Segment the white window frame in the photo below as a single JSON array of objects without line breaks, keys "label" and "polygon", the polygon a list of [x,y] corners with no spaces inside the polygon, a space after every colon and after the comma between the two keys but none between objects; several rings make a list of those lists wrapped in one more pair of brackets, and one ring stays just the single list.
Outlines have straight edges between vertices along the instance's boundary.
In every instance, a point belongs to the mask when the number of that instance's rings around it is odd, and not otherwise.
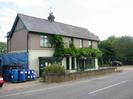
[{"label": "white window frame", "polygon": [[50,41],[49,43],[49,39],[47,35],[40,35],[40,47],[49,48],[51,48],[52,47]]},{"label": "white window frame", "polygon": [[91,47],[92,43],[91,41],[88,41],[88,47]]},{"label": "white window frame", "polygon": [[83,41],[84,40],[80,39],[80,48],[83,48]]}]

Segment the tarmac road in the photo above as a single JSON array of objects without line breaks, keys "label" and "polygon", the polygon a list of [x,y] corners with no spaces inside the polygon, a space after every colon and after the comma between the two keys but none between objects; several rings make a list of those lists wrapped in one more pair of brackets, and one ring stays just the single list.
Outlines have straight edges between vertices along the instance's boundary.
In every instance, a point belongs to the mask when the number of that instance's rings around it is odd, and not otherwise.
[{"label": "tarmac road", "polygon": [[88,79],[81,80],[69,82],[67,83],[61,83],[53,85],[47,87],[43,87],[43,85],[33,86],[32,86],[25,88],[20,88],[12,90],[3,90],[5,91],[0,90],[0,99],[133,99],[133,70],[129,70],[131,71],[121,72],[123,73],[117,73],[100,77]]}]

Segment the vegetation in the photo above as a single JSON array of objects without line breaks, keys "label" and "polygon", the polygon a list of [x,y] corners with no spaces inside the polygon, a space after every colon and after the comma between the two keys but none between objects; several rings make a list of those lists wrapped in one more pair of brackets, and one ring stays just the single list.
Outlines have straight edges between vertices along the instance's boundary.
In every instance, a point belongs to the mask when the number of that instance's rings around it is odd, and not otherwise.
[{"label": "vegetation", "polygon": [[45,68],[45,74],[50,74],[48,73],[57,74],[65,74],[65,70],[63,66],[59,63],[54,63],[50,65]]},{"label": "vegetation", "polygon": [[60,35],[54,35],[52,36],[50,42],[51,40],[51,43],[55,49],[54,55],[52,56],[57,57],[63,57],[64,55],[64,46],[63,37]]},{"label": "vegetation", "polygon": [[88,48],[75,48],[74,44],[70,44],[70,47],[68,48],[64,48],[64,44],[63,37],[59,35],[54,35],[51,39],[51,43],[52,43],[55,49],[55,51],[54,56],[57,57],[62,57],[66,55],[68,55],[78,57],[84,56],[87,57],[101,57],[102,56],[102,52],[98,49]]},{"label": "vegetation", "polygon": [[132,65],[133,63],[133,37],[128,36],[124,36],[117,38],[119,37],[112,36],[110,37],[106,40],[100,42],[99,47],[99,48],[103,53],[102,59],[104,64],[105,64],[109,63],[108,64],[112,61],[114,60],[118,60],[123,62],[123,64]]},{"label": "vegetation", "polygon": [[76,49],[72,48],[65,48],[64,54],[73,56],[82,57],[82,56],[87,57],[101,57],[102,56],[102,52],[98,49],[88,48],[74,48]]},{"label": "vegetation", "polygon": [[6,53],[6,43],[2,42],[0,42],[0,54],[2,54]]}]

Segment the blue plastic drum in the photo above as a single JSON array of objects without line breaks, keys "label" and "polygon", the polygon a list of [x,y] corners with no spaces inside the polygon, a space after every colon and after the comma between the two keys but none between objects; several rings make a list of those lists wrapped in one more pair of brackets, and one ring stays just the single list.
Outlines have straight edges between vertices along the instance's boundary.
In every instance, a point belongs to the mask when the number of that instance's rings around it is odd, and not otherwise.
[{"label": "blue plastic drum", "polygon": [[11,73],[11,82],[18,82],[19,81],[18,76],[18,69],[13,69]]},{"label": "blue plastic drum", "polygon": [[21,70],[19,70],[18,73],[19,81],[21,82],[26,81],[26,79],[25,70],[23,69]]}]

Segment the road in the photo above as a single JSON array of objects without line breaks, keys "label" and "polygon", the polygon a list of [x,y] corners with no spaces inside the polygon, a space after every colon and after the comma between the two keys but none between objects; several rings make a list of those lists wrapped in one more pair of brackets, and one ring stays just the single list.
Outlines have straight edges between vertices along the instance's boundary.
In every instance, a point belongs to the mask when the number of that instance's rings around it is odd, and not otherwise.
[{"label": "road", "polygon": [[133,71],[126,71],[128,72],[117,73],[100,77],[75,81],[64,83],[59,83],[59,84],[46,87],[43,87],[43,85],[33,86],[26,88],[20,88],[12,90],[3,90],[5,91],[0,90],[0,99],[133,99]]}]

